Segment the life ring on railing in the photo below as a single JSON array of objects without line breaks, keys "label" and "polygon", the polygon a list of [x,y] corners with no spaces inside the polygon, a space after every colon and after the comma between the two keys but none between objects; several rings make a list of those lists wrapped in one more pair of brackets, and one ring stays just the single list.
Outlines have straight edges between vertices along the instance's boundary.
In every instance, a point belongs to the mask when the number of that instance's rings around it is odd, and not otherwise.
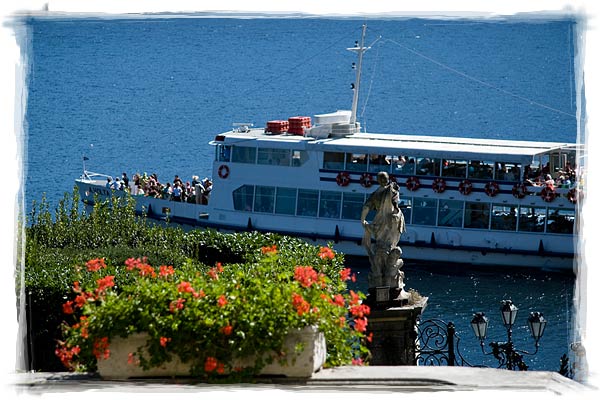
[{"label": "life ring on railing", "polygon": [[540,195],[543,200],[547,202],[551,202],[556,198],[556,194],[555,190],[553,186],[548,184],[544,186],[544,188],[540,191]]},{"label": "life ring on railing", "polygon": [[446,189],[446,183],[444,179],[440,178],[435,178],[432,184],[432,188],[434,192],[439,193],[443,193]]},{"label": "life ring on railing", "polygon": [[527,191],[528,193],[527,187],[524,183],[520,182],[520,183],[515,184],[512,189],[512,193],[515,198],[521,199],[523,198],[527,195]]},{"label": "life ring on railing", "polygon": [[490,182],[488,182],[485,186],[485,192],[488,196],[493,197],[495,197],[500,191],[499,186],[496,182],[492,181]]},{"label": "life ring on railing", "polygon": [[582,195],[582,191],[576,188],[572,188],[567,194],[567,198],[571,203],[575,204],[581,199]]},{"label": "life ring on railing", "polygon": [[465,179],[460,182],[458,188],[459,192],[464,195],[469,195],[472,191],[473,186],[471,182],[469,180]]},{"label": "life ring on railing", "polygon": [[409,191],[414,191],[418,190],[420,186],[420,182],[418,178],[414,176],[410,176],[412,177],[407,178],[406,182],[406,186]]},{"label": "life ring on railing", "polygon": [[226,165],[221,165],[218,170],[218,174],[220,178],[225,179],[229,176],[230,171],[228,166]]},{"label": "life ring on railing", "polygon": [[350,182],[350,177],[349,173],[345,172],[341,172],[337,174],[336,181],[338,185],[343,187],[347,186]]},{"label": "life ring on railing", "polygon": [[363,187],[368,188],[372,186],[373,182],[373,178],[371,174],[367,173],[363,173],[360,178],[360,183]]}]

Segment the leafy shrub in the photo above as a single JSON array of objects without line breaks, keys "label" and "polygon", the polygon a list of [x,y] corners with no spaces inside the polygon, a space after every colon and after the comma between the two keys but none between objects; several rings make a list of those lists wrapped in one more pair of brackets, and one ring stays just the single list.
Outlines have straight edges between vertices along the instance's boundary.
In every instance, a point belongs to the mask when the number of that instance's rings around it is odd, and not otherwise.
[{"label": "leafy shrub", "polygon": [[[52,216],[44,197],[39,204],[35,204],[25,227],[26,237],[24,278],[28,317],[28,339],[33,355],[30,361],[30,368],[35,370],[58,371],[65,369],[54,354],[56,340],[60,337],[64,301],[73,300],[72,286],[75,281],[88,290],[97,285],[98,273],[87,273],[83,267],[89,259],[103,258],[108,266],[102,273],[114,277],[115,287],[110,290],[110,296],[120,297],[128,290],[158,290],[156,286],[148,287],[149,283],[122,267],[128,259],[146,258],[147,265],[179,266],[171,279],[187,279],[195,287],[208,282],[194,280],[205,276],[218,262],[222,263],[227,280],[235,279],[242,285],[272,284],[266,291],[275,299],[290,293],[275,288],[274,282],[284,282],[285,291],[293,281],[294,266],[311,266],[317,271],[327,277],[327,293],[344,295],[347,303],[349,294],[344,283],[339,277],[344,268],[342,255],[324,258],[319,257],[319,249],[297,238],[253,232],[225,234],[208,229],[187,231],[169,224],[165,226],[150,222],[142,215],[136,215],[132,201],[127,198],[114,198],[107,202],[96,201],[93,208],[80,209],[78,194],[76,188],[71,196],[66,194]],[[348,332],[328,328],[327,339],[329,352],[328,365],[339,365],[350,361],[347,344]],[[277,249],[276,256],[270,258],[266,269],[263,249],[274,245]],[[225,290],[231,293],[243,289],[226,286],[218,286],[210,290]],[[80,361],[81,368],[93,369],[93,359]],[[17,291],[22,280],[17,276]],[[356,349],[360,353],[361,345],[355,342]],[[315,304],[318,308],[321,301],[317,299]],[[158,301],[159,297],[147,301]],[[219,285],[225,285],[222,278]],[[171,286],[168,293],[174,293]]]}]

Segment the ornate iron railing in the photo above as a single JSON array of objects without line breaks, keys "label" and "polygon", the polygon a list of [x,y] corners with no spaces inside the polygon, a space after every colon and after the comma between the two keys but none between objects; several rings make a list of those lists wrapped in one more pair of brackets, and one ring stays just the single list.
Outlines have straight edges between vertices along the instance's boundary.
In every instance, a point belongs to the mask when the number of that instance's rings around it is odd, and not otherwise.
[{"label": "ornate iron railing", "polygon": [[416,341],[416,359],[417,365],[430,365],[467,366],[473,366],[464,359],[460,352],[460,338],[456,333],[455,325],[451,322],[447,323],[439,319],[429,319],[418,323],[418,333]]}]

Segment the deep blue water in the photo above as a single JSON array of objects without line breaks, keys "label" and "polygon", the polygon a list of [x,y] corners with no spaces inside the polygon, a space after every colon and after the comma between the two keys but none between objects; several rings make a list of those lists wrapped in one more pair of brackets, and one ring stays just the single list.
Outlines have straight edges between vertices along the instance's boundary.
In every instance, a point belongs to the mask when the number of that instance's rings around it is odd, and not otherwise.
[{"label": "deep blue water", "polygon": [[[110,174],[149,172],[167,180],[177,174],[188,180],[192,175],[209,176],[213,149],[206,143],[235,122],[249,122],[262,127],[267,121],[297,115],[310,115],[351,108],[354,54],[344,49],[360,38],[361,19],[283,19],[155,18],[151,19],[27,19],[28,37],[22,38],[29,62],[24,165],[26,210],[45,193],[53,206],[73,185],[73,180],[82,173],[82,156],[88,156],[87,169]],[[367,45],[379,39],[366,54],[358,119],[371,132],[575,142],[577,134],[573,31],[576,21],[503,21],[392,19],[368,21]],[[440,318],[455,322],[468,347],[478,350],[468,326],[472,312],[482,310],[500,327],[498,311],[500,300],[511,297],[523,311],[519,319],[523,324],[529,311],[542,310],[550,322],[532,369],[558,370],[558,360],[569,345],[573,279],[559,274],[445,271],[417,268],[407,273],[407,285],[430,297],[424,318]],[[515,332],[516,339],[525,338],[523,347],[533,344],[525,336],[524,325]],[[364,270],[360,282],[367,282]]]}]

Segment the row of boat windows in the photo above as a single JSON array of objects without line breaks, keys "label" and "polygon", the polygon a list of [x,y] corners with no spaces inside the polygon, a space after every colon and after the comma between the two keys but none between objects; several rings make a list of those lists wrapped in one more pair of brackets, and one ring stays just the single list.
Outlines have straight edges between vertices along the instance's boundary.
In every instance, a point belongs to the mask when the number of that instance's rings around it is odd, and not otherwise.
[{"label": "row of boat windows", "polygon": [[368,172],[375,173],[383,171],[393,174],[433,176],[494,180],[507,181],[521,181],[521,164],[516,163],[475,160],[454,160],[425,157],[416,157],[408,155],[388,155],[330,152],[324,152],[323,169],[354,171],[352,172]]},{"label": "row of boat windows", "polygon": [[[416,157],[408,155],[387,155],[335,152],[324,152],[323,168],[330,170],[376,173],[382,171],[397,175],[403,175],[435,176],[506,181],[521,181],[521,164],[515,163],[478,160],[454,160],[424,157]],[[308,159],[308,153],[303,150],[298,150],[219,145],[217,149],[216,161],[250,164],[285,166],[302,166]],[[529,167],[528,174],[536,172]]]},{"label": "row of boat windows", "polygon": [[302,150],[279,149],[269,148],[262,148],[239,146],[218,145],[217,148],[217,161],[224,162],[230,162],[248,164],[255,164],[298,167],[303,165],[308,159],[308,155],[306,151]]},{"label": "row of boat windows", "polygon": [[[415,225],[510,231],[545,232],[572,234],[575,218],[575,211],[555,208],[535,207],[512,205],[412,197],[403,197],[400,204],[411,207],[402,209],[407,223]],[[266,186],[244,185],[233,191],[234,210],[251,212],[350,220],[359,220],[366,194]],[[373,215],[366,217],[371,220]]]}]

